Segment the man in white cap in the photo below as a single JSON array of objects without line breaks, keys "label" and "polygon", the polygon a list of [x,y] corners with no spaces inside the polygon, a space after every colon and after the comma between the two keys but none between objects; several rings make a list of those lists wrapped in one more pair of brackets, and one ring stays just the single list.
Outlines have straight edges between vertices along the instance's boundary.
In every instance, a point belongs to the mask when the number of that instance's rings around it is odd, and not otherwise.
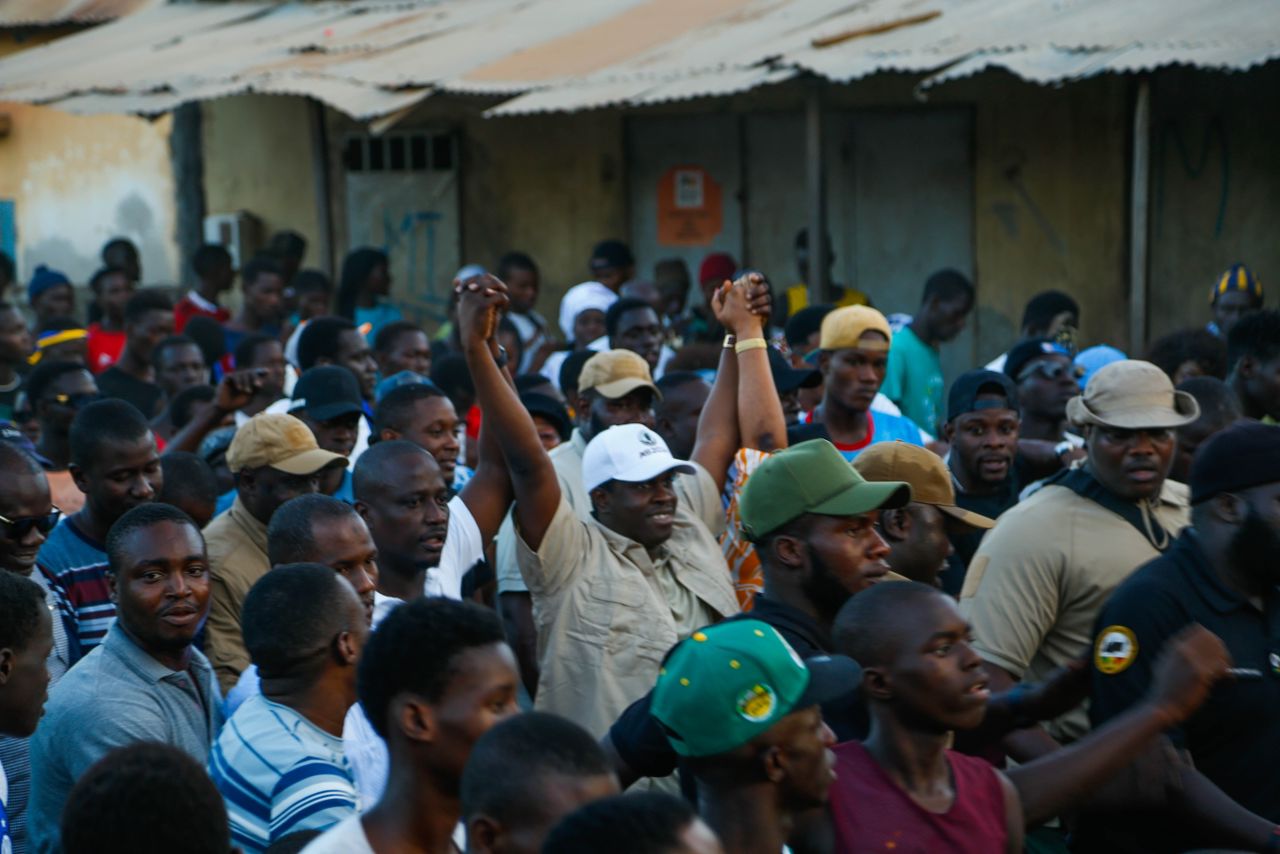
[{"label": "man in white cap", "polygon": [[[1001,515],[971,561],[960,598],[961,611],[972,624],[976,649],[989,666],[991,690],[1003,691],[1017,681],[1041,681],[1053,670],[1079,658],[1093,640],[1094,621],[1112,592],[1137,568],[1163,553],[1189,520],[1187,487],[1167,479],[1176,445],[1174,429],[1197,419],[1198,407],[1191,395],[1175,391],[1166,374],[1150,363],[1125,359],[1100,369],[1081,394],[1069,402],[1066,414],[1086,439],[1087,459],[1055,476],[1035,495]],[[1076,740],[1088,730],[1087,713],[1079,708],[1048,727],[1019,730],[1004,741],[1011,757],[1023,762],[1054,749],[1057,742]]]},{"label": "man in white cap", "polygon": [[[541,670],[535,707],[570,718],[600,738],[625,707],[650,689],[666,651],[701,626],[716,622],[739,610],[726,565],[713,531],[725,523],[718,495],[728,463],[737,446],[736,365],[721,371],[703,417],[690,462],[674,459],[661,437],[646,424],[624,424],[597,431],[582,455],[582,488],[592,512],[585,520],[569,501],[527,411],[506,383],[473,315],[496,311],[506,298],[500,283],[463,293],[460,303],[460,327],[468,332],[463,342],[487,428],[495,430],[505,454],[516,495],[517,562],[532,595]],[[677,494],[676,476],[685,476],[693,485]],[[736,358],[728,349],[722,363]]]}]

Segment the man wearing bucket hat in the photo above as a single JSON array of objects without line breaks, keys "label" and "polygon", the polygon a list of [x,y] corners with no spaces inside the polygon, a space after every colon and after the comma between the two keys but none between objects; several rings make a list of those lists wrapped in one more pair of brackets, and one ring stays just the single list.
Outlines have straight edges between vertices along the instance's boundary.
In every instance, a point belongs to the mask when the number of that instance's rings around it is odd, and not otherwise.
[{"label": "man wearing bucket hat", "polygon": [[847,694],[861,679],[861,668],[847,657],[822,655],[803,660],[772,626],[755,620],[740,620],[701,629],[674,649],[664,663],[653,692],[652,715],[661,724],[673,749],[684,758],[699,783],[699,811],[729,852],[783,852],[797,815],[826,803],[834,775],[836,737],[823,720],[820,704]]},{"label": "man wearing bucket hat", "polygon": [[[1125,359],[1102,368],[1066,409],[1071,422],[1083,430],[1087,460],[1050,478],[1037,493],[1002,515],[971,561],[960,599],[961,608],[974,627],[975,648],[990,666],[992,690],[1004,690],[1017,681],[1035,681],[1078,658],[1091,643],[1094,620],[1111,593],[1139,566],[1162,553],[1188,521],[1187,487],[1167,479],[1175,447],[1174,429],[1197,419],[1199,409],[1191,395],[1175,391],[1167,375],[1150,363]],[[1004,741],[1011,755],[1020,762],[1053,749],[1056,745],[1045,731],[1034,728],[1017,732]],[[1059,740],[1076,740],[1088,730],[1085,711],[1077,710],[1051,724],[1049,732]]]}]

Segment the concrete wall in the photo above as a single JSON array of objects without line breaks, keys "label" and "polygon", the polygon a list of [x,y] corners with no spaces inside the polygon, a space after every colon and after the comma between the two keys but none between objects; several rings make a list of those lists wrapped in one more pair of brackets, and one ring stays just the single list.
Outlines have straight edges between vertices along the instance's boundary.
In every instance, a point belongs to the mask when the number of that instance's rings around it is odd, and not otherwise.
[{"label": "concrete wall", "polygon": [[[179,263],[173,238],[175,215],[168,145],[169,119],[152,122],[132,117],[112,116],[81,117],[38,106],[0,103],[0,113],[10,117],[9,133],[0,137],[0,198],[15,201],[18,277],[28,281],[37,264],[43,263],[61,270],[82,285],[100,265],[100,246],[113,237],[124,236],[134,241],[141,249],[144,280],[149,284],[172,283]],[[18,40],[12,31],[0,31],[0,55],[34,46],[41,38]]]}]

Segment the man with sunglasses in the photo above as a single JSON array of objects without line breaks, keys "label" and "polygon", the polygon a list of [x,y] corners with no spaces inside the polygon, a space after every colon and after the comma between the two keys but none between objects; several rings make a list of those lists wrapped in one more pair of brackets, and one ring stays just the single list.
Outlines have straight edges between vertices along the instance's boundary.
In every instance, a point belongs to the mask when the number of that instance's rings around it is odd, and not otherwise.
[{"label": "man with sunglasses", "polygon": [[[1036,681],[1079,658],[1093,641],[1094,620],[1113,591],[1140,566],[1164,552],[1188,521],[1187,488],[1167,478],[1175,448],[1174,429],[1198,418],[1198,405],[1188,393],[1175,391],[1166,374],[1151,363],[1123,359],[1098,370],[1082,395],[1074,396],[1067,408],[1070,420],[1084,432],[1088,459],[1050,478],[1038,492],[1002,515],[972,558],[960,599],[961,610],[973,625],[975,648],[987,663],[992,691],[1006,690],[1018,681]],[[1042,729],[1021,729],[1005,739],[1005,748],[1017,761],[1026,761],[1056,748],[1056,741],[1076,740],[1088,730],[1087,713],[1079,708]]]},{"label": "man with sunglasses", "polygon": [[1083,440],[1076,434],[1069,432],[1066,411],[1067,404],[1079,391],[1077,370],[1069,353],[1059,344],[1046,338],[1023,340],[1009,351],[1003,372],[1016,384],[1021,413],[1020,437],[1024,439],[1048,441],[1058,446],[1060,453],[1083,446]]},{"label": "man with sunglasses", "polygon": [[[36,563],[36,553],[59,518],[59,512],[53,505],[47,480],[39,463],[16,443],[0,440],[0,481],[6,485],[0,492],[0,571],[25,577],[35,582],[44,592],[44,600],[52,619],[53,648],[46,662],[51,687],[79,657],[80,651],[75,635],[74,620],[55,592],[52,580]],[[7,777],[9,792],[6,804],[10,833],[17,850],[26,850],[26,809],[30,791],[31,773],[28,738],[0,737],[0,766]]]},{"label": "man with sunglasses", "polygon": [[27,378],[26,386],[29,405],[39,422],[40,432],[37,451],[45,462],[45,469],[54,504],[66,514],[76,513],[84,506],[85,496],[76,485],[69,469],[71,456],[70,430],[73,419],[80,408],[97,399],[99,394],[95,379],[83,364],[42,360]]}]

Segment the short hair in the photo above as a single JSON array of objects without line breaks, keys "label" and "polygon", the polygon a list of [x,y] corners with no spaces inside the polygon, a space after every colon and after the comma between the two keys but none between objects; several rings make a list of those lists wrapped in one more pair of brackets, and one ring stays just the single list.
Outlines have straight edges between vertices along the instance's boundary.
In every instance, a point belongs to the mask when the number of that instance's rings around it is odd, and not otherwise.
[{"label": "short hair", "polygon": [[183,389],[173,398],[169,405],[170,420],[176,431],[184,428],[190,423],[193,416],[193,408],[197,403],[206,402],[211,402],[216,398],[217,392],[214,386],[206,384],[202,384]]},{"label": "short hair", "polygon": [[563,362],[557,377],[560,390],[565,397],[570,397],[577,392],[581,372],[585,364],[596,352],[588,350],[572,352]]},{"label": "short hair", "polygon": [[279,341],[275,337],[261,333],[250,333],[240,340],[235,349],[233,356],[235,364],[238,370],[247,367],[255,361],[258,348],[266,344]]},{"label": "short hair", "polygon": [[149,288],[138,291],[127,301],[124,312],[125,323],[133,323],[141,321],[147,314],[157,311],[173,312],[174,307],[171,299],[162,290]]},{"label": "short hair", "polygon": [[198,247],[192,254],[191,261],[192,267],[197,276],[202,278],[216,271],[219,266],[225,265],[230,266],[234,262],[230,253],[224,246],[214,244],[205,244]]},{"label": "short hair", "polygon": [[409,420],[412,416],[414,407],[418,401],[445,396],[444,392],[434,386],[423,383],[411,383],[398,386],[390,391],[376,404],[373,420],[377,430],[388,429],[403,433],[407,429]]},{"label": "short hair", "polygon": [[325,316],[310,319],[299,336],[297,350],[299,369],[304,372],[315,366],[320,358],[335,359],[338,351],[340,336],[346,331],[356,329],[355,323],[346,318],[334,316]]},{"label": "short hair", "polygon": [[552,384],[552,381],[542,374],[533,373],[531,374],[522,374],[516,377],[514,381],[517,393],[522,394],[533,391],[542,386],[548,384]]},{"label": "short hair", "polygon": [[271,565],[317,562],[324,559],[317,555],[313,532],[318,525],[358,516],[356,510],[349,504],[331,496],[320,494],[310,494],[297,497],[281,505],[272,516],[267,530],[268,558]]},{"label": "short hair", "polygon": [[284,257],[302,258],[305,254],[307,243],[306,239],[296,231],[288,230],[282,230],[272,235],[266,251],[277,258]]},{"label": "short hair", "polygon": [[226,354],[226,339],[224,330],[217,320],[209,316],[197,315],[190,318],[183,328],[183,333],[195,341],[202,351],[207,365],[212,366],[218,363]]},{"label": "short hair", "polygon": [[971,306],[975,299],[975,289],[969,279],[957,270],[948,268],[934,273],[926,280],[922,297],[922,302],[927,302],[933,299],[940,301],[949,301],[959,298],[964,298]]},{"label": "short hair", "polygon": [[81,468],[88,468],[105,442],[136,442],[146,437],[150,430],[148,420],[136,407],[122,399],[111,398],[94,401],[79,410],[72,421],[69,433],[70,461]]},{"label": "short hair", "polygon": [[500,258],[496,266],[496,273],[499,278],[505,280],[510,272],[517,269],[531,272],[536,275],[540,272],[535,262],[528,254],[517,251],[509,251]]},{"label": "short hair", "polygon": [[429,453],[418,445],[407,440],[396,440],[380,441],[371,446],[358,458],[352,474],[352,492],[357,501],[362,501],[368,496],[373,485],[383,483],[387,480],[389,469],[397,466],[397,461],[406,455],[415,456],[420,454],[434,460]]},{"label": "short hair", "polygon": [[108,533],[105,545],[108,561],[108,571],[114,574],[119,572],[123,567],[123,552],[126,542],[135,532],[152,527],[165,522],[187,525],[200,534],[199,528],[189,515],[180,509],[168,504],[153,501],[138,505],[125,512],[111,527]]},{"label": "short hair", "polygon": [[[109,752],[86,770],[68,795],[61,821],[61,846],[65,854],[94,854],[108,851],[153,854],[181,851],[191,854],[225,854],[232,848],[225,802],[202,765],[177,747],[155,742],[138,742]],[[180,823],[171,820],[175,810],[184,818]]]},{"label": "short hair", "polygon": [[48,612],[43,589],[27,577],[0,569],[0,648],[19,650],[25,649],[33,640],[40,624],[41,614]]},{"label": "short hair", "polygon": [[388,713],[395,698],[403,693],[413,693],[432,703],[439,703],[457,673],[457,659],[471,649],[505,643],[502,624],[493,611],[476,604],[440,598],[419,598],[396,607],[380,623],[366,643],[358,666],[357,689],[360,703],[375,731],[386,740],[388,736]]},{"label": "short hair", "polygon": [[1227,337],[1228,355],[1228,369],[1234,370],[1242,358],[1248,356],[1262,362],[1268,362],[1280,355],[1280,311],[1270,309],[1249,312],[1242,316],[1230,330]]},{"label": "short hair", "polygon": [[272,258],[259,255],[252,259],[242,270],[241,275],[242,287],[246,288],[255,282],[261,275],[268,274],[283,277],[283,272],[277,261]]},{"label": "short hair", "polygon": [[685,385],[697,382],[705,382],[704,376],[694,371],[677,371],[664,374],[655,384],[664,397],[669,393]]},{"label": "short hair", "polygon": [[107,265],[98,269],[92,276],[89,281],[90,289],[96,293],[100,290],[101,285],[104,279],[112,275],[120,275],[128,278],[128,274],[123,268],[113,265]]},{"label": "short hair", "polygon": [[1065,312],[1069,312],[1078,319],[1080,314],[1079,304],[1069,294],[1055,290],[1048,290],[1035,295],[1027,302],[1022,316],[1021,325],[1022,330],[1030,329],[1037,335],[1047,330],[1055,317]]},{"label": "short hair", "polygon": [[1242,417],[1240,404],[1233,390],[1221,379],[1210,376],[1200,376],[1185,380],[1177,386],[1177,390],[1187,392],[1197,401],[1200,411],[1200,419],[1209,423],[1226,424],[1233,423]]},{"label": "short hair", "polygon": [[834,309],[833,305],[824,305],[807,306],[799,310],[787,320],[784,331],[785,340],[790,347],[807,344],[809,338],[815,333],[820,332],[822,320]]},{"label": "short hair", "polygon": [[138,250],[135,244],[127,238],[121,237],[117,237],[110,240],[102,246],[101,255],[102,259],[106,261],[109,255],[116,251],[123,251],[136,257],[139,255]]},{"label": "short hair", "polygon": [[[188,335],[169,335],[156,344],[152,356],[153,365],[158,367],[162,358],[164,353],[171,349],[184,346],[192,346],[199,349],[198,343]],[[203,352],[201,349],[201,355],[203,359]]]},{"label": "short hair", "polygon": [[401,336],[416,333],[421,333],[425,335],[425,331],[418,325],[409,321],[395,321],[381,328],[375,337],[373,347],[376,352],[385,353],[389,351],[394,347]]},{"label": "short hair", "polygon": [[544,854],[577,854],[588,851],[607,851],[611,854],[668,854],[681,848],[681,834],[697,818],[693,808],[685,799],[658,792],[644,792],[609,797],[589,803],[567,816],[549,833],[542,850]]},{"label": "short hair", "polygon": [[46,392],[58,379],[67,374],[80,372],[89,373],[88,368],[84,365],[79,363],[42,360],[28,375],[26,382],[27,399],[33,403],[40,401]]},{"label": "short hair", "polygon": [[617,334],[622,315],[628,311],[643,310],[654,311],[653,306],[644,300],[632,297],[622,297],[611,304],[605,315],[606,334],[611,338]]},{"label": "short hair", "polygon": [[179,451],[169,451],[160,457],[164,483],[155,500],[160,503],[177,506],[187,501],[207,503],[215,503],[219,494],[217,478],[211,466],[202,458],[194,453]]},{"label": "short hair", "polygon": [[876,585],[850,598],[839,611],[833,624],[833,638],[836,651],[852,658],[864,667],[882,666],[893,658],[896,651],[895,631],[901,621],[904,610],[928,597],[947,596],[941,589],[913,581],[903,581],[888,584]]},{"label": "short hair", "polygon": [[314,269],[304,269],[297,273],[290,285],[297,294],[316,292],[333,293],[333,281],[322,271]]},{"label": "short hair", "polygon": [[463,398],[474,398],[475,390],[470,371],[463,356],[457,353],[448,353],[433,360],[430,380],[452,401],[456,402]]},{"label": "short hair", "polygon": [[315,654],[325,649],[335,635],[351,628],[343,606],[345,581],[331,568],[319,563],[290,563],[274,567],[255,582],[246,594],[241,611],[242,633],[245,649],[263,677],[278,677],[316,672],[321,662]]},{"label": "short hair", "polygon": [[613,767],[594,737],[579,725],[557,715],[534,711],[515,716],[498,724],[475,743],[463,774],[460,791],[463,820],[479,813],[491,816],[505,825],[536,813],[546,778],[553,776],[580,778],[613,775]]},{"label": "short hair", "polygon": [[1226,377],[1226,347],[1221,338],[1204,328],[1194,328],[1177,331],[1164,336],[1151,344],[1146,357],[1148,361],[1154,364],[1172,378],[1180,366],[1187,361],[1195,362],[1205,375],[1221,379]]},{"label": "short hair", "polygon": [[264,854],[300,854],[313,840],[322,835],[326,831],[317,829],[309,829],[291,832],[273,842],[264,850]]}]

